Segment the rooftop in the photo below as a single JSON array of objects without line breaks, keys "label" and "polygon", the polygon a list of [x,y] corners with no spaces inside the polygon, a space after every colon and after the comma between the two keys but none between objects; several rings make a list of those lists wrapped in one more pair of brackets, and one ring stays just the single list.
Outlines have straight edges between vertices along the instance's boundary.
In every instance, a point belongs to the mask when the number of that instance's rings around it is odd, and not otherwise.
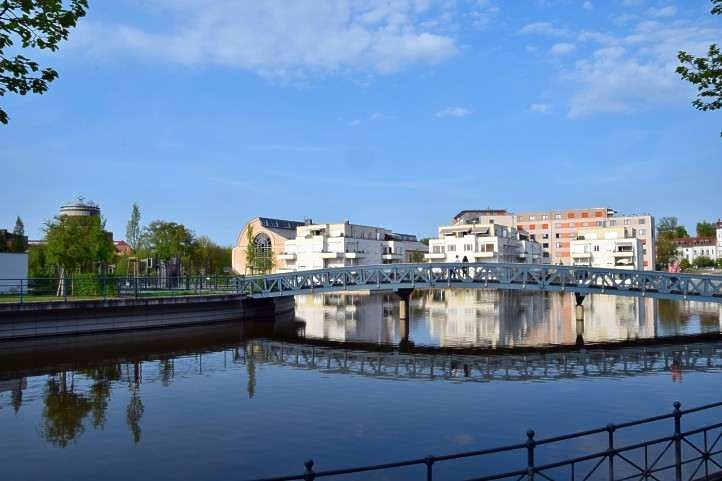
[{"label": "rooftop", "polygon": [[682,247],[705,246],[714,246],[716,241],[715,237],[689,237],[683,238],[674,239],[674,241],[678,246]]}]

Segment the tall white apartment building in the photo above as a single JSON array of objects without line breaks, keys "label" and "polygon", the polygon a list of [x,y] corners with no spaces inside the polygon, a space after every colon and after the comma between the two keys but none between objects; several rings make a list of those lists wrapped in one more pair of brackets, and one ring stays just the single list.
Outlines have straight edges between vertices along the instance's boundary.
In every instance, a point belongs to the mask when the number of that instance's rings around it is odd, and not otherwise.
[{"label": "tall white apartment building", "polygon": [[577,238],[570,241],[570,248],[573,266],[580,266],[637,270],[642,270],[644,261],[643,247],[641,239],[637,238],[635,230],[630,227],[601,227],[597,228],[582,228],[577,233]]},{"label": "tall white apartment building", "polygon": [[415,235],[399,234],[385,228],[351,224],[347,221],[342,223],[330,224],[316,224],[300,225],[296,227],[296,237],[285,242],[283,252],[277,255],[284,265],[278,265],[278,271],[283,272],[353,266],[411,262],[423,257],[428,248],[417,240]]},{"label": "tall white apartment building", "polygon": [[431,239],[429,243],[429,253],[425,255],[425,259],[431,262],[485,262],[508,263],[541,263],[542,250],[540,244],[531,240],[526,232],[493,222],[485,224],[460,224],[438,227],[438,239]]}]

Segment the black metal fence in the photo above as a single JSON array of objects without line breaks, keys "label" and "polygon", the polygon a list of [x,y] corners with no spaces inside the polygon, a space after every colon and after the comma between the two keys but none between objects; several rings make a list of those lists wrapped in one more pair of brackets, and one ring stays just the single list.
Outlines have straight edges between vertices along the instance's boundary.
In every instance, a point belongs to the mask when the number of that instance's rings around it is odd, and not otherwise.
[{"label": "black metal fence", "polygon": [[[609,481],[652,480],[689,481],[722,479],[722,422],[710,423],[683,431],[682,422],[684,417],[696,413],[707,413],[713,415],[713,419],[722,419],[722,412],[712,412],[722,406],[722,401],[682,411],[680,402],[675,402],[673,412],[629,422],[543,439],[536,439],[534,430],[527,431],[525,440],[517,444],[488,449],[412,459],[402,461],[340,469],[316,471],[314,460],[304,461],[305,471],[295,475],[266,478],[257,481],[286,481],[297,480],[312,481],[318,478],[339,477],[360,473],[389,472],[402,468],[419,467],[418,479],[434,480],[436,469],[443,463],[478,457],[482,462],[493,455],[504,453],[521,453],[526,459],[526,463],[508,470],[492,471],[480,476],[472,477],[467,481],[487,481],[500,480],[523,481],[585,481],[601,479]],[[602,448],[593,449],[588,453],[569,458],[540,462],[537,455],[540,448],[575,440],[578,445],[592,437],[601,435],[606,438]],[[659,428],[666,420],[669,434],[633,442],[624,442],[621,433],[655,426]]]},{"label": "black metal fence", "polygon": [[18,279],[0,279],[0,302],[22,303],[44,301],[65,302],[84,299],[103,299],[123,297],[135,298],[161,296],[181,296],[236,293],[240,292],[239,278],[235,276],[205,275],[135,277],[87,274],[73,276]]}]

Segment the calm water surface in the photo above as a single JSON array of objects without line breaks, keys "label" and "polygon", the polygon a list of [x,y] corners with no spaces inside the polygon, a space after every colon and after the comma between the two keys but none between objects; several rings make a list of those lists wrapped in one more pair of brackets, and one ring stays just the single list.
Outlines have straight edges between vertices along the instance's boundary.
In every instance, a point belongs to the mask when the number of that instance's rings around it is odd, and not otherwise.
[{"label": "calm water surface", "polygon": [[[340,467],[520,442],[530,426],[541,437],[669,411],[676,398],[688,406],[722,400],[722,362],[673,369],[662,366],[645,372],[485,379],[459,375],[429,377],[365,375],[252,356],[260,344],[282,337],[289,346],[337,341],[332,348],[343,352],[343,342],[356,342],[427,347],[509,347],[576,343],[578,333],[573,301],[563,295],[518,295],[473,291],[430,291],[416,295],[408,327],[396,317],[398,307],[393,296],[308,296],[297,299],[296,322],[276,323],[266,321],[108,336],[30,345],[0,345],[0,478],[11,480],[239,479],[299,472],[304,458],[313,457],[320,468]],[[587,343],[720,331],[720,306],[689,303],[670,303],[600,296],[587,300],[583,336]],[[464,463],[438,472],[443,476],[468,476],[479,471]],[[352,479],[406,479],[419,470]],[[722,350],[722,345],[711,342],[702,347]],[[499,466],[519,459],[498,459]],[[568,446],[570,453],[586,446]],[[468,352],[457,361],[465,364]],[[456,358],[446,352],[439,357]]]}]

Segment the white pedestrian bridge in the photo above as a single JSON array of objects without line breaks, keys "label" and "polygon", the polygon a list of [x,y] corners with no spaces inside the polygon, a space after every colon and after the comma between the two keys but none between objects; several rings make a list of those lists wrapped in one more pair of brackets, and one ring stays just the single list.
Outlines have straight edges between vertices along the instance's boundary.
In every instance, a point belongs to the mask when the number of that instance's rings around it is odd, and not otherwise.
[{"label": "white pedestrian bridge", "polygon": [[477,288],[576,293],[578,302],[588,294],[601,294],[681,300],[691,300],[722,303],[722,275],[693,274],[570,266],[498,263],[419,263],[346,267],[242,277],[235,279],[237,290],[253,298],[267,298],[325,292],[390,290],[405,291],[412,289],[451,288]]}]

